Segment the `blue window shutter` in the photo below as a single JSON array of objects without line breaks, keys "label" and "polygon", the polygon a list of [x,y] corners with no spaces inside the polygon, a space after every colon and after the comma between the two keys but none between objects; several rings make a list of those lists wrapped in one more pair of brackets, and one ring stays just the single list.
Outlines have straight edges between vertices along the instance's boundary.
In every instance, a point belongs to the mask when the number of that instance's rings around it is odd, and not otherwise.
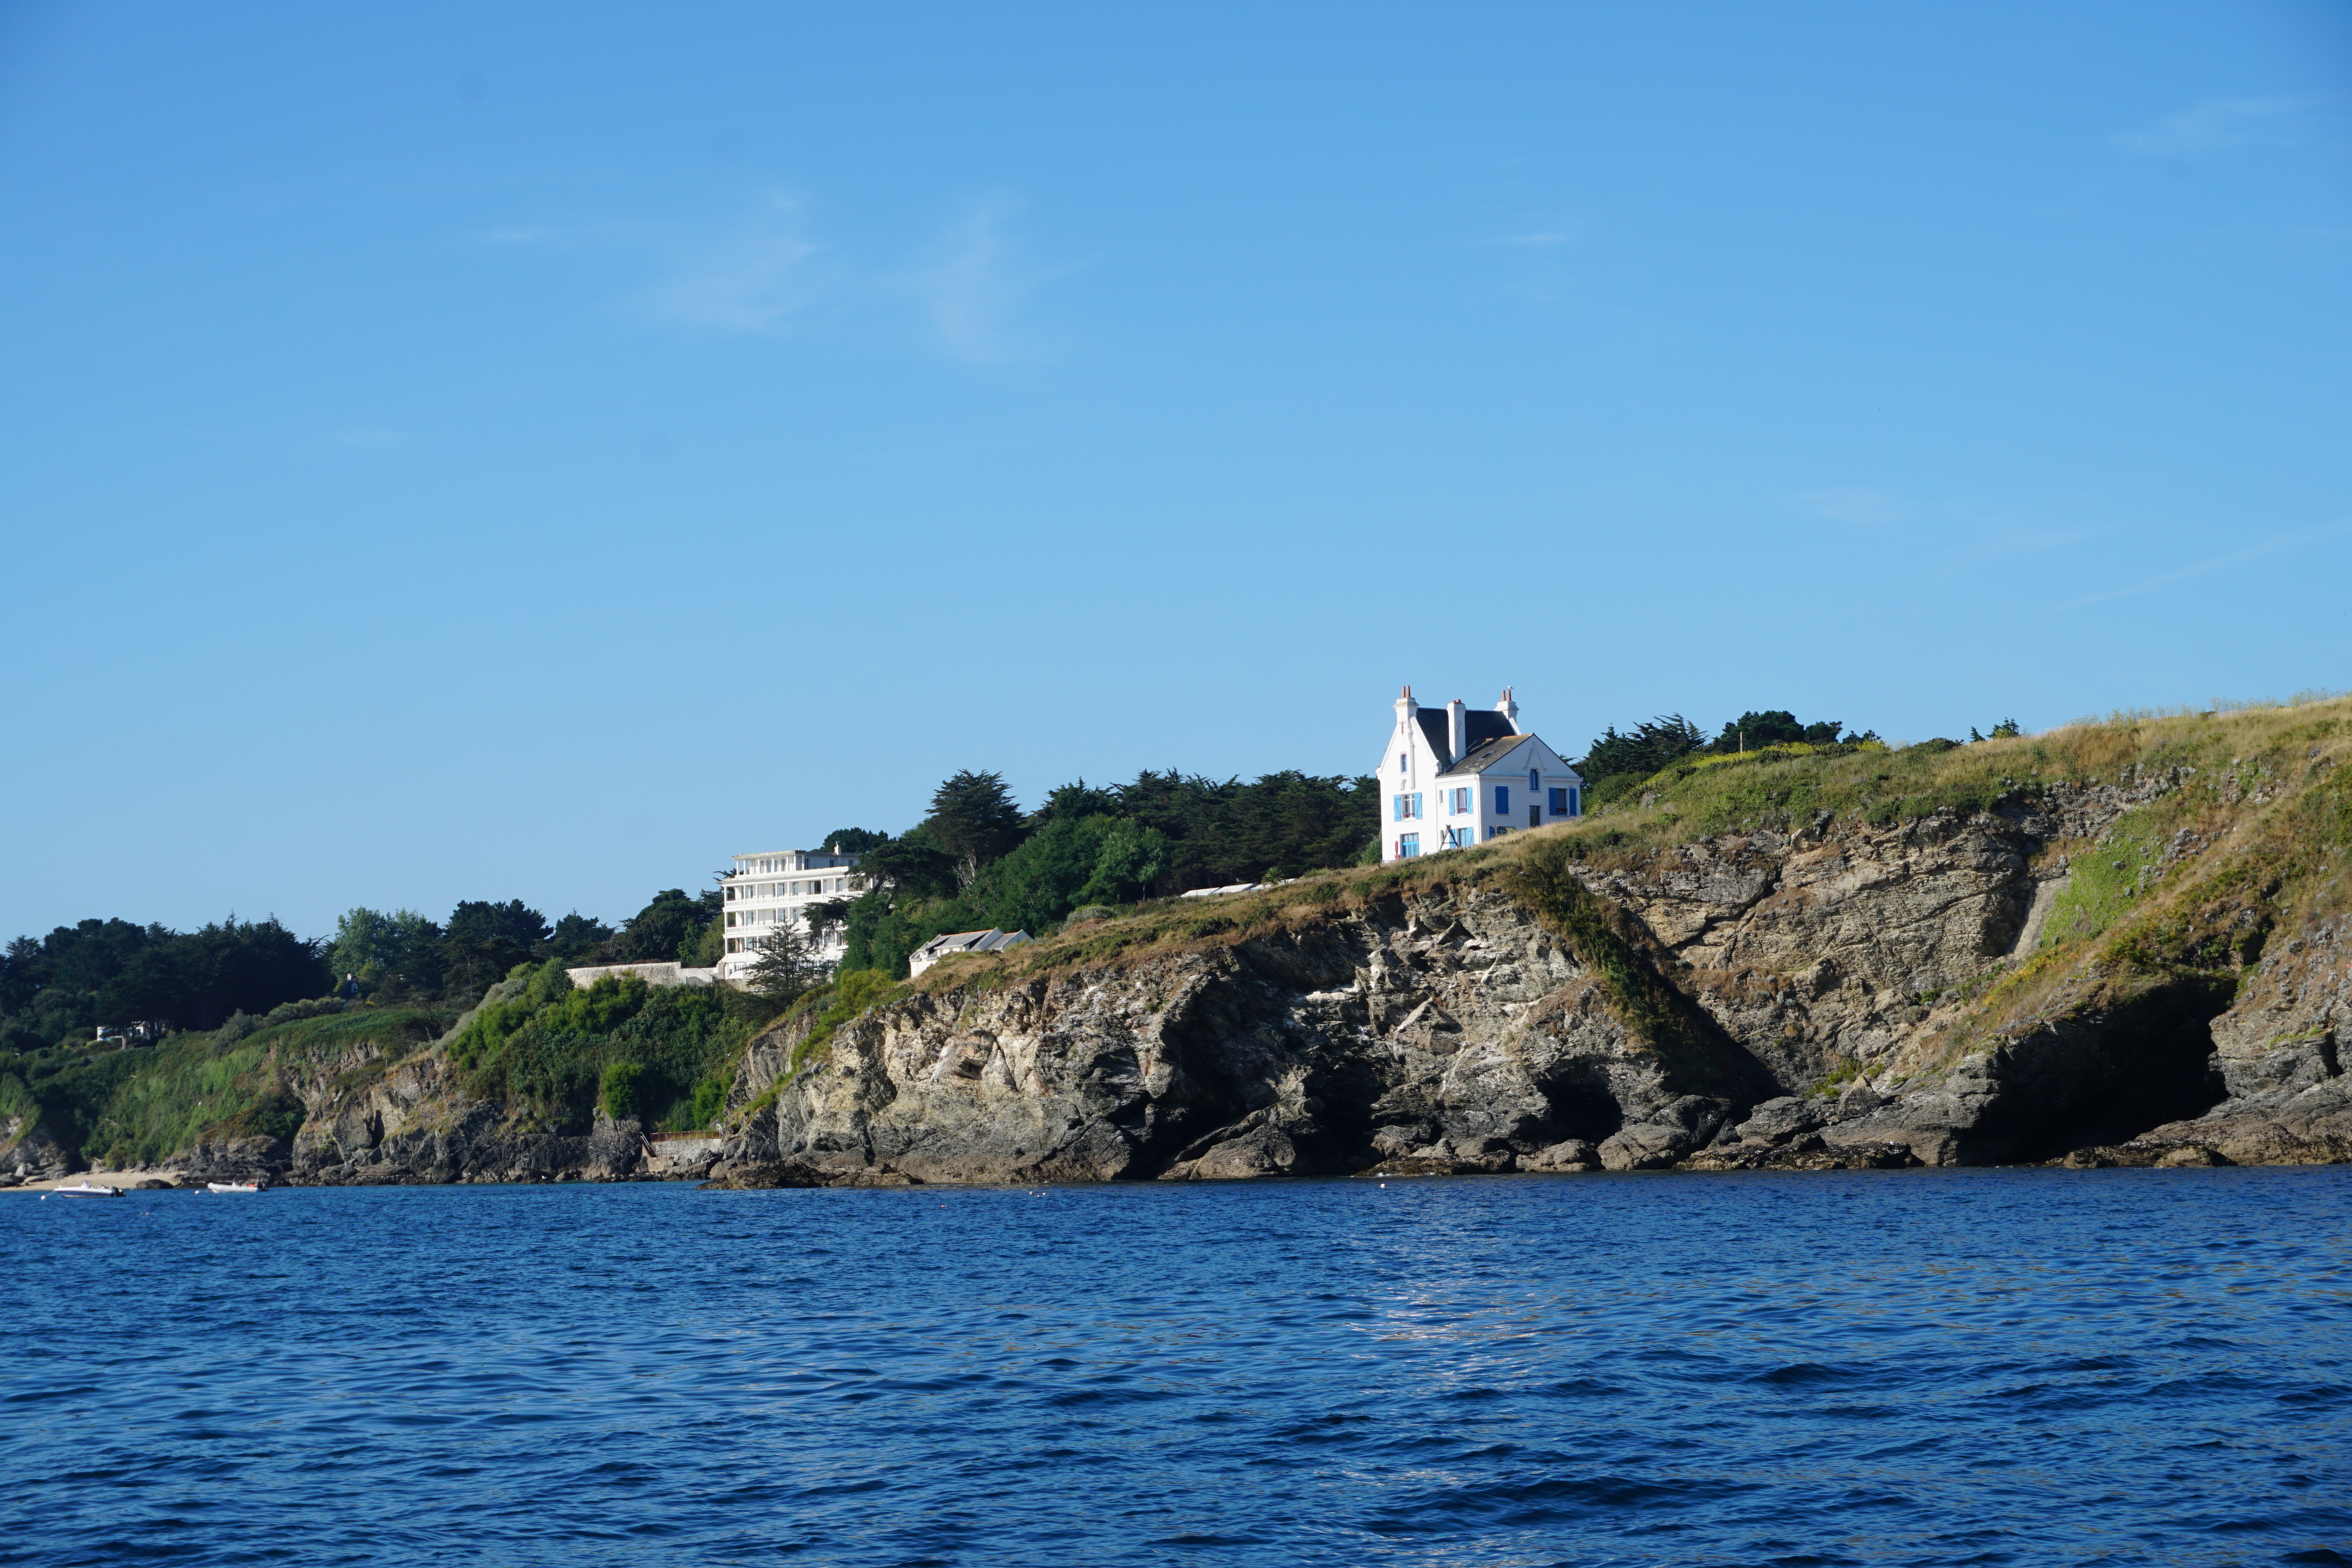
[{"label": "blue window shutter", "polygon": [[1498,813],[1507,813],[1510,809],[1509,802],[1509,787],[1505,785],[1496,785],[1495,789],[1495,810]]}]

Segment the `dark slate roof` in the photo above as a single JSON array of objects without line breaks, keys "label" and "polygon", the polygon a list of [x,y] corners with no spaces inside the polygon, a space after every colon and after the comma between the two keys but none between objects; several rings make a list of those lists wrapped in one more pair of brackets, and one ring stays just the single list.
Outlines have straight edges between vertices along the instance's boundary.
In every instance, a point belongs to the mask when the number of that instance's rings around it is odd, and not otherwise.
[{"label": "dark slate roof", "polygon": [[1526,735],[1507,733],[1474,747],[1468,754],[1454,766],[1444,770],[1445,775],[1465,774],[1476,775],[1496,763],[1522,743],[1534,737]]},{"label": "dark slate roof", "polygon": [[[1472,752],[1486,742],[1514,735],[1507,716],[1494,710],[1469,709],[1465,711],[1465,742]],[[1443,761],[1453,760],[1449,744],[1447,708],[1441,706],[1421,706],[1415,716],[1433,752]]]},{"label": "dark slate roof", "polygon": [[1465,713],[1465,728],[1466,745],[1473,752],[1486,742],[1514,735],[1510,720],[1505,714],[1496,711],[1473,709]]},{"label": "dark slate roof", "polygon": [[1415,716],[1423,734],[1433,753],[1442,760],[1450,759],[1447,712],[1444,707],[1420,707]]}]

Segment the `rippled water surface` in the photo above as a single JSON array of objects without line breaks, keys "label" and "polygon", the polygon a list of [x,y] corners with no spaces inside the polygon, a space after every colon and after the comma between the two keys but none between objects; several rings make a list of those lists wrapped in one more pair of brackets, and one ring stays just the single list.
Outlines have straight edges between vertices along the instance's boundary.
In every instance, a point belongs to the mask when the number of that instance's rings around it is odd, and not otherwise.
[{"label": "rippled water surface", "polygon": [[677,1186],[286,1190],[242,1199],[168,1192],[105,1202],[0,1195],[6,1367],[0,1563],[1356,1564],[2352,1563],[2351,1171],[2227,1170],[1610,1176],[988,1190],[698,1192]]}]

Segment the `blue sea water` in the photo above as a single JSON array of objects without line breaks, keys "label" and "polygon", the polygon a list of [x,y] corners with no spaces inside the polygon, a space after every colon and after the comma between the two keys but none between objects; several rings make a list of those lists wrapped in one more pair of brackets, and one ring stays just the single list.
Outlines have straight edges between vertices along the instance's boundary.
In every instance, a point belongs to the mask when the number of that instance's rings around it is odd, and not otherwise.
[{"label": "blue sea water", "polygon": [[155,1193],[109,1202],[0,1195],[0,1321],[6,1337],[0,1563],[605,1564],[1517,1564],[2332,1563],[2352,1562],[2352,1169],[2218,1170],[1534,1177],[960,1190],[707,1192],[661,1186],[281,1190],[253,1198]]}]

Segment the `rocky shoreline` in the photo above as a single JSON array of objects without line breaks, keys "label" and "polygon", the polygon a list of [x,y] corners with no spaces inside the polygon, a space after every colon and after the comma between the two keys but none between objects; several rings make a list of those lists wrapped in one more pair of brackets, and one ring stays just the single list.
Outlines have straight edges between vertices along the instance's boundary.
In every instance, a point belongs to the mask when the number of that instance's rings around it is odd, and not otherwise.
[{"label": "rocky shoreline", "polygon": [[[195,1145],[169,1164],[184,1182],[262,1177],[286,1185],[687,1179],[729,1187],[1648,1171],[1812,1170],[2058,1164],[2078,1168],[2315,1163],[2352,1160],[2352,1089],[2338,1049],[2352,1011],[2352,955],[2341,865],[2314,845],[2345,795],[2316,744],[2294,780],[2251,759],[2219,780],[2145,762],[1891,821],[1852,810],[1665,842],[1547,829],[1500,848],[1317,878],[1049,939],[1012,955],[950,960],[809,1050],[808,1018],[782,1022],[751,1041],[718,1134],[663,1140],[631,1120],[561,1133],[510,1106],[468,1097],[442,1045],[308,1063],[295,1084],[305,1115],[293,1137]],[[65,1149],[37,1124],[0,1125],[0,1166],[28,1179],[64,1174]],[[2080,878],[2106,878],[2105,925],[2052,936],[2050,921],[2082,921]]]},{"label": "rocky shoreline", "polygon": [[[1429,881],[1202,951],[992,982],[989,975],[877,1011],[835,1036],[827,1060],[795,1072],[754,1055],[774,1093],[729,1144],[728,1183],[1017,1182],[1523,1171],[1816,1169],[2012,1164],[2091,1166],[2324,1163],[2352,1159],[2352,1092],[2335,1052],[2338,1021],[2352,1015],[2352,972],[2337,922],[2287,939],[2225,997],[2200,977],[2123,989],[2084,972],[2057,976],[2027,1017],[1986,1019],[1969,1011],[1988,978],[2021,970],[2071,846],[2095,845],[2121,815],[2180,786],[2178,776],[2146,776],[1969,816],[1954,811],[1881,827],[1848,821],[1706,840],[1602,871],[1563,859],[1550,868],[1617,933],[1615,956],[1582,949],[1521,873]],[[1644,1032],[1630,1027],[1627,991],[1603,974],[1612,961],[1640,967],[1677,1015]],[[2260,894],[2204,919],[2237,929]]]}]

